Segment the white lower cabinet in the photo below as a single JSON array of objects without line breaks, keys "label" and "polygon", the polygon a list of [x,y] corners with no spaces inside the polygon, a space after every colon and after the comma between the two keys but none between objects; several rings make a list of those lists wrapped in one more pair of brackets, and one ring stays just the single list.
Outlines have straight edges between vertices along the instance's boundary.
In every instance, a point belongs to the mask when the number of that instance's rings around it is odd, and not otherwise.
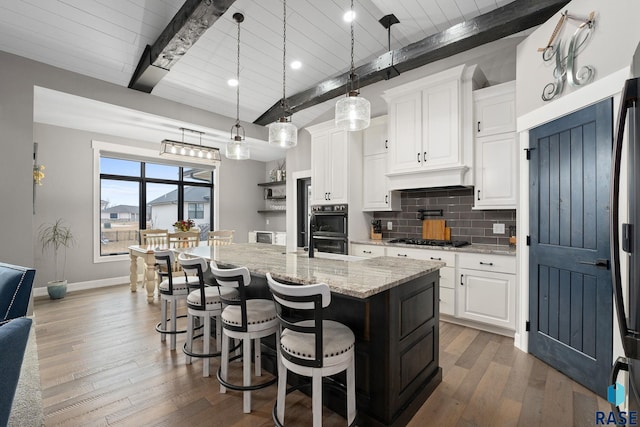
[{"label": "white lower cabinet", "polygon": [[461,253],[459,259],[458,280],[456,293],[457,301],[457,317],[488,324],[511,330],[515,330],[516,287],[515,278],[515,257],[492,255],[470,254]]},{"label": "white lower cabinet", "polygon": [[363,257],[370,258],[385,256],[385,246],[372,245],[356,244],[351,244],[351,250],[349,254],[351,255]]}]

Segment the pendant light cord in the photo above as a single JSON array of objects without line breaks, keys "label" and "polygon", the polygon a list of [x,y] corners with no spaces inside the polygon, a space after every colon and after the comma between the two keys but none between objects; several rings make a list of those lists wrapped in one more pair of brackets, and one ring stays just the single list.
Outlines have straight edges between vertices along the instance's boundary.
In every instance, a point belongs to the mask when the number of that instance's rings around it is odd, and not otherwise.
[{"label": "pendant light cord", "polygon": [[287,110],[288,110],[287,106],[286,95],[286,0],[283,0],[283,58],[282,62],[283,70],[283,86],[282,84],[283,91],[282,102],[283,114],[283,118],[286,118]]},{"label": "pendant light cord", "polygon": [[355,92],[357,93],[359,89],[359,85],[357,81],[357,76],[355,72],[354,57],[354,23],[355,19],[354,12],[354,2],[355,1],[351,0],[351,10],[350,8],[351,16],[350,28],[351,44],[351,62],[349,78],[349,83],[347,86],[347,96]]},{"label": "pendant light cord", "polygon": [[238,19],[237,24],[237,66],[236,79],[237,83],[236,90],[236,128],[239,128],[240,124],[239,115],[239,103],[240,95],[239,97],[240,89],[239,79],[240,75],[240,22]]}]

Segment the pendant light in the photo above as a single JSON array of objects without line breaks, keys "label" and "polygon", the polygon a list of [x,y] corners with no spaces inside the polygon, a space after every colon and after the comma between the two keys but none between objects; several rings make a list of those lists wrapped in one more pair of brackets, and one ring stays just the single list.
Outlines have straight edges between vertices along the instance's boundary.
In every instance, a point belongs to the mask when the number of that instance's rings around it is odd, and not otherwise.
[{"label": "pendant light", "polygon": [[367,128],[370,124],[370,102],[364,98],[359,97],[359,82],[358,77],[355,73],[354,60],[354,21],[353,0],[351,0],[351,52],[351,65],[349,79],[347,86],[346,97],[337,101],[335,109],[335,123],[337,127],[350,131],[357,131]]},{"label": "pendant light", "polygon": [[236,121],[231,130],[231,140],[226,145],[225,156],[230,159],[241,160],[249,159],[250,155],[250,150],[245,139],[245,132],[240,123],[239,115],[240,63],[240,23],[244,21],[244,15],[240,13],[234,13],[233,18],[237,24],[237,65],[236,80],[238,83],[236,86]]},{"label": "pendant light", "polygon": [[282,63],[283,67],[283,95],[281,101],[281,105],[284,113],[280,119],[269,126],[269,144],[285,148],[290,148],[297,145],[297,127],[291,123],[291,114],[287,117],[289,110],[286,98],[286,0],[283,0],[283,59]]}]

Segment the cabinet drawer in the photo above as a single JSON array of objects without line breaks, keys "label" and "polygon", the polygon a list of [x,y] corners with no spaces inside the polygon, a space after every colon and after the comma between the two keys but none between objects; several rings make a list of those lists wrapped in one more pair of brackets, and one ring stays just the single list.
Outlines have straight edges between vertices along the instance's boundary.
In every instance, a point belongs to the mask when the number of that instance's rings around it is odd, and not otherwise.
[{"label": "cabinet drawer", "polygon": [[444,267],[439,270],[440,278],[440,288],[446,288],[455,289],[455,282],[454,284],[455,277],[455,268],[451,267]]},{"label": "cabinet drawer", "polygon": [[498,272],[516,274],[516,257],[512,256],[498,255],[489,254],[459,253],[458,267],[478,270]]},{"label": "cabinet drawer", "polygon": [[410,248],[404,248],[392,247],[388,246],[386,251],[387,256],[396,257],[404,257],[425,260],[444,261],[448,267],[455,267],[456,263],[456,254],[452,252],[441,250],[434,250]]},{"label": "cabinet drawer", "polygon": [[455,290],[441,287],[440,290],[440,306],[439,304],[441,314],[445,314],[453,316],[455,315]]},{"label": "cabinet drawer", "polygon": [[371,258],[376,257],[385,256],[385,248],[382,246],[371,245],[351,244],[351,255],[359,256],[364,257],[369,257]]}]

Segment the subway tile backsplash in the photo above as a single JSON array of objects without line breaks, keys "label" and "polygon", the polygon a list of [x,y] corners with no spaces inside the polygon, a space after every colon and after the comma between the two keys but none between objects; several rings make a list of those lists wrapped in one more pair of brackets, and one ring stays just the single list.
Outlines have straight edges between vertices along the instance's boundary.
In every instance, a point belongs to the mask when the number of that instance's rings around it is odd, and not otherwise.
[{"label": "subway tile backsplash", "polygon": [[[401,211],[391,212],[374,212],[374,218],[382,220],[383,232],[383,238],[421,238],[422,224],[420,220],[418,209],[442,209],[443,217],[427,217],[431,219],[446,219],[446,227],[451,227],[451,240],[464,240],[478,244],[509,245],[508,228],[516,225],[516,210],[472,210],[473,204],[473,188],[464,189],[410,190],[401,192]],[[493,226],[497,223],[505,224],[505,234],[493,234]],[[393,230],[387,230],[387,221],[393,222]]]}]

